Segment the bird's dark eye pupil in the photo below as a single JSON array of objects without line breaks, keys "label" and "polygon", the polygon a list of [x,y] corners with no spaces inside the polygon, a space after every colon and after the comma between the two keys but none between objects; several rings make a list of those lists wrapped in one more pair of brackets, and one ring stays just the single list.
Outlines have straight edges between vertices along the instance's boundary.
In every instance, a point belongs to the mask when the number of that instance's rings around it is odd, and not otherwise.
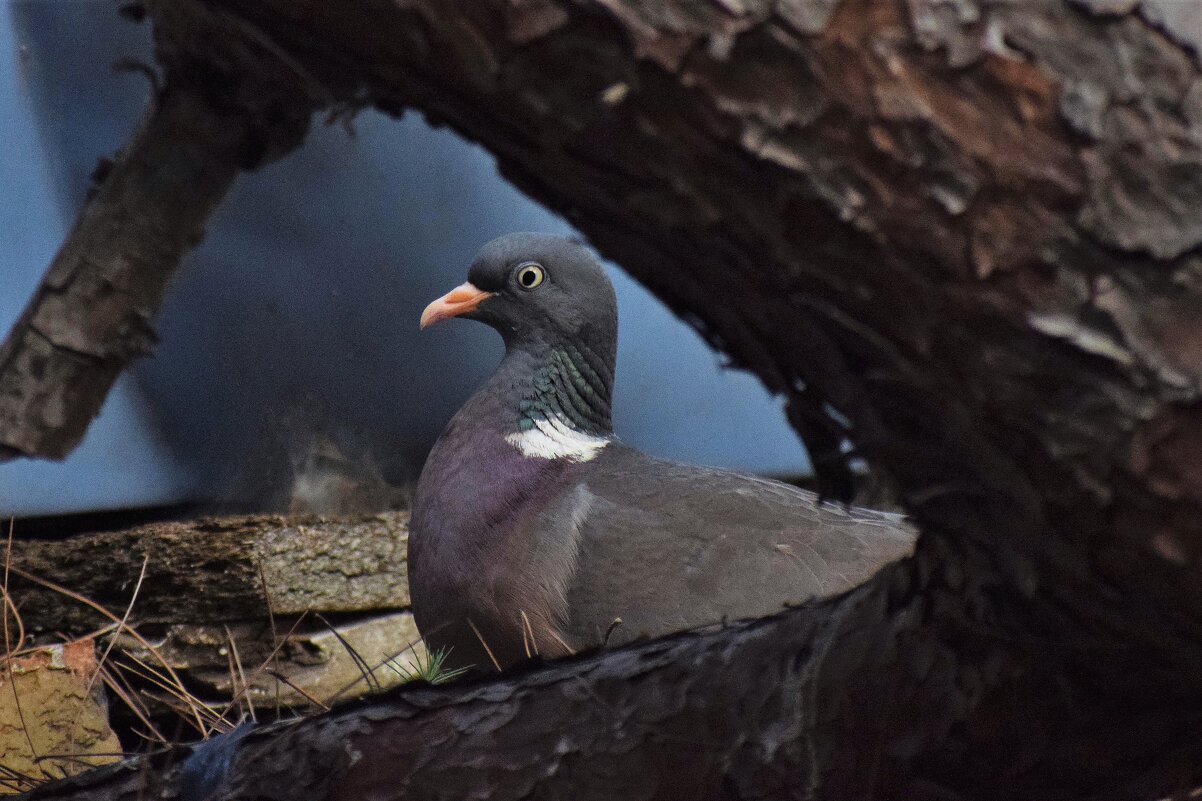
[{"label": "bird's dark eye pupil", "polygon": [[541,285],[545,277],[545,272],[539,265],[531,263],[520,266],[517,275],[517,280],[520,286],[525,289],[533,289]]}]

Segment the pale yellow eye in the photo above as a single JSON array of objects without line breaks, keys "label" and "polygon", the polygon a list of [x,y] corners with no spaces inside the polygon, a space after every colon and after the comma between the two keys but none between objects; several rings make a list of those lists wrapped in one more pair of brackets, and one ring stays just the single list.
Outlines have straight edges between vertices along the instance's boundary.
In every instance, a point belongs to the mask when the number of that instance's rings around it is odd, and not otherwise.
[{"label": "pale yellow eye", "polygon": [[535,263],[529,262],[519,266],[516,275],[516,280],[519,286],[526,290],[533,290],[542,284],[545,279],[545,271],[541,266]]}]

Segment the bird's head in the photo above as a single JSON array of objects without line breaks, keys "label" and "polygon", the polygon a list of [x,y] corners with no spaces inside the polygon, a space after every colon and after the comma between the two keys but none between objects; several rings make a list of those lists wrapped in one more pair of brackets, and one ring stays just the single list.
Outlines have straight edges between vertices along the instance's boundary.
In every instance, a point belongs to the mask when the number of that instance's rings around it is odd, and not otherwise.
[{"label": "bird's head", "polygon": [[514,233],[495,239],[481,248],[469,270],[468,281],[428,305],[421,316],[421,328],[451,317],[462,317],[487,323],[501,334],[508,347],[548,345],[581,340],[611,350],[616,339],[616,301],[611,283],[589,249],[580,242],[565,237],[538,233]]}]

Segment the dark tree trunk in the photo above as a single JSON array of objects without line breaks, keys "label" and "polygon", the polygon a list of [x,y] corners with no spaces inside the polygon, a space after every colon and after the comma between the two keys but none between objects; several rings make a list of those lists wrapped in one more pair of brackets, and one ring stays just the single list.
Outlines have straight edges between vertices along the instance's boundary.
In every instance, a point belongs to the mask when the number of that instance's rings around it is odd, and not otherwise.
[{"label": "dark tree trunk", "polygon": [[[1194,56],[1135,11],[1093,12],[1101,3],[911,0],[640,2],[365,0],[156,0],[147,3],[166,65],[203,64],[215,87],[284,64],[310,88],[304,96],[348,107],[415,108],[488,146],[512,181],[560,212],[738,362],[783,395],[830,492],[847,490],[842,441],[888,475],[924,532],[915,555],[849,595],[753,625],[640,646],[472,687],[413,691],[246,741],[223,797],[504,798],[1154,798],[1202,780],[1202,593],[1198,593],[1202,519],[1202,260],[1202,70]],[[78,798],[133,798],[139,778],[128,772],[101,777]]]}]

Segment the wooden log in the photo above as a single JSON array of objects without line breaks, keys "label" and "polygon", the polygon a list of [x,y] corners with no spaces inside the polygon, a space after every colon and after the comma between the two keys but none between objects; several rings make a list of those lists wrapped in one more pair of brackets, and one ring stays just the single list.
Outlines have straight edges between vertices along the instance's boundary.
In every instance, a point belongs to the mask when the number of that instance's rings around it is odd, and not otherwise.
[{"label": "wooden log", "polygon": [[[155,649],[153,654],[139,641],[126,633],[118,637],[111,663],[133,683],[139,683],[137,662],[132,665],[125,657],[132,656],[147,666],[170,665],[196,700],[220,711],[231,705],[243,710],[312,710],[390,688],[421,675],[429,660],[410,611],[355,615],[331,621],[311,615],[295,621],[290,618],[278,619],[274,628],[268,620],[232,621],[227,624],[171,624],[161,634],[142,637]],[[167,711],[165,704],[152,702],[148,705],[157,713]]]},{"label": "wooden log", "polygon": [[242,620],[266,621],[269,612],[282,617],[306,612],[357,613],[407,609],[409,602],[406,567],[408,512],[392,512],[342,519],[248,516],[150,524],[123,531],[70,537],[64,540],[14,541],[12,590],[28,630],[82,633],[110,622],[86,605],[21,577],[24,573],[53,582],[99,604],[120,617],[125,612],[144,562],[147,573],[130,617],[134,625],[182,623],[219,624]]}]

